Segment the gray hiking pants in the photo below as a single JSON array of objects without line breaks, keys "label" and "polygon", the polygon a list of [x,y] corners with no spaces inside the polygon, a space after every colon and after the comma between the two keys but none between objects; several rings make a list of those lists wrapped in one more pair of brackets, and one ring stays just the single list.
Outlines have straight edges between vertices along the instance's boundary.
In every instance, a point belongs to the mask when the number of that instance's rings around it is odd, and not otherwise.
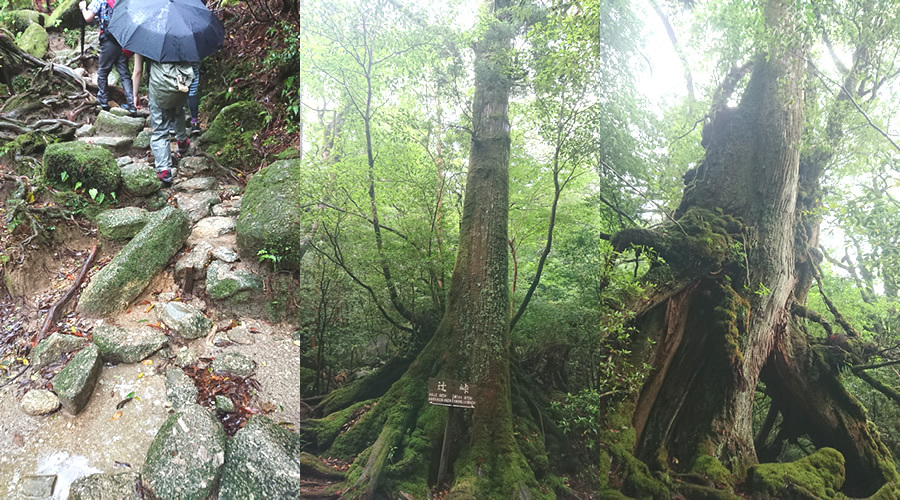
[{"label": "gray hiking pants", "polygon": [[183,110],[187,97],[185,93],[185,102],[176,108],[162,109],[156,104],[154,88],[152,86],[148,89],[149,95],[149,105],[151,125],[152,128],[150,146],[154,158],[156,172],[172,169],[172,156],[169,138],[169,130],[174,128],[177,140],[182,141],[187,139],[185,124],[185,115]]},{"label": "gray hiking pants", "polygon": [[100,35],[100,47],[99,66],[97,76],[97,84],[98,88],[97,99],[101,105],[108,105],[108,97],[107,93],[108,81],[108,76],[113,66],[115,66],[120,77],[122,87],[124,91],[126,104],[131,106],[133,99],[133,89],[131,75],[128,64],[128,60],[122,52],[122,49],[118,42],[109,34],[104,33]]}]

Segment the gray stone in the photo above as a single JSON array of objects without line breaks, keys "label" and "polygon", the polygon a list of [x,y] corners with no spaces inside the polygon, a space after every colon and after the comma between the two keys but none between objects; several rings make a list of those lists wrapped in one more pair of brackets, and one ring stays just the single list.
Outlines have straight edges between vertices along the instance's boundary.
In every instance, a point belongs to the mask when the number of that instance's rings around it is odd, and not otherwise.
[{"label": "gray stone", "polygon": [[218,420],[207,410],[195,404],[189,404],[168,418],[158,432],[148,451],[143,470],[143,482],[157,498],[186,499],[205,499],[211,495],[217,483],[224,462],[225,442],[224,430]]},{"label": "gray stone", "polygon": [[228,441],[226,452],[226,463],[221,474],[219,500],[257,500],[283,498],[302,498],[301,487],[301,469],[300,456],[301,444],[298,436],[284,429],[268,418],[256,415],[251,417],[247,424]]},{"label": "gray stone", "polygon": [[126,191],[131,194],[137,196],[146,196],[158,191],[160,187],[160,182],[154,168],[145,163],[131,163],[121,168],[122,183]]},{"label": "gray stone", "polygon": [[239,202],[239,198],[244,192],[244,188],[240,185],[233,184],[225,187],[223,191],[225,196],[233,198],[237,198]]},{"label": "gray stone", "polygon": [[33,416],[49,414],[57,410],[60,406],[60,402],[57,396],[52,391],[41,389],[33,389],[25,394],[21,402],[23,411],[27,414]]},{"label": "gray stone", "polygon": [[51,500],[56,480],[56,475],[35,475],[23,477],[17,491],[17,498],[24,500]]},{"label": "gray stone", "polygon": [[103,148],[114,153],[124,151],[128,148],[132,141],[131,137],[117,136],[93,136],[89,137],[82,137],[78,139],[78,141],[95,146]]},{"label": "gray stone", "polygon": [[140,474],[133,472],[126,472],[117,474],[94,474],[76,479],[70,487],[68,500],[138,500],[144,498],[139,488]]},{"label": "gray stone", "polygon": [[237,244],[242,256],[255,256],[262,250],[279,255],[281,259],[278,266],[290,269],[297,269],[307,248],[307,234],[313,217],[308,208],[309,200],[303,190],[308,174],[299,160],[279,160],[262,169],[251,178],[242,199],[241,210],[236,227]]},{"label": "gray stone", "polygon": [[232,328],[226,332],[228,340],[237,344],[246,345],[250,345],[254,343],[253,335],[250,330],[246,325],[239,325]]},{"label": "gray stone", "polygon": [[146,130],[138,133],[138,134],[133,140],[132,147],[138,149],[145,149],[149,148],[150,142],[152,135],[151,131]]},{"label": "gray stone", "polygon": [[239,198],[225,201],[212,207],[212,212],[214,216],[220,216],[235,217],[240,214],[241,206],[241,199]]},{"label": "gray stone", "polygon": [[168,292],[161,292],[158,296],[158,300],[161,302],[168,302],[176,299],[178,295],[174,292],[170,291]]},{"label": "gray stone", "polygon": [[39,370],[45,366],[57,360],[63,354],[74,351],[86,345],[86,339],[72,335],[61,334],[57,332],[52,334],[40,343],[32,350],[31,357],[31,365],[35,371]]},{"label": "gray stone", "polygon": [[178,367],[184,367],[193,365],[199,362],[200,354],[194,348],[183,346],[178,349],[174,362]]},{"label": "gray stone", "polygon": [[213,360],[212,367],[213,371],[217,373],[222,373],[237,377],[246,378],[253,374],[256,368],[256,362],[246,356],[239,353],[228,352],[219,356]]},{"label": "gray stone", "polygon": [[210,333],[213,323],[200,311],[189,305],[179,302],[169,302],[158,314],[159,319],[169,328],[183,338],[192,339],[203,337]]},{"label": "gray stone", "polygon": [[100,374],[102,363],[98,349],[95,345],[91,344],[79,352],[53,380],[53,387],[57,394],[64,409],[74,415],[80,413],[88,403]]},{"label": "gray stone", "polygon": [[215,406],[216,410],[225,413],[232,413],[236,410],[234,402],[229,398],[220,394],[215,397]]},{"label": "gray stone", "polygon": [[171,367],[166,370],[166,395],[168,400],[176,410],[181,408],[187,404],[193,404],[197,402],[198,394],[198,390],[192,379],[179,367]]},{"label": "gray stone", "polygon": [[215,247],[212,251],[212,257],[227,263],[233,263],[239,260],[240,258],[239,254],[232,248],[228,247],[221,246]]},{"label": "gray stone", "polygon": [[[145,121],[145,125],[150,125],[146,121],[149,116],[149,109],[145,107],[140,109],[135,112],[131,112],[121,107],[112,107],[109,112],[118,116],[137,117],[142,117]],[[118,72],[112,71],[110,74],[111,75]]]},{"label": "gray stone", "polygon": [[[209,171],[210,169],[209,161],[205,157],[199,156],[192,156],[184,158],[180,163],[179,167],[185,177],[193,177]],[[148,148],[149,146],[149,139],[148,141]]]},{"label": "gray stone", "polygon": [[215,260],[207,267],[206,288],[207,293],[211,298],[219,300],[228,298],[238,301],[244,301],[263,290],[263,281],[261,277],[246,270],[232,270],[230,264]]},{"label": "gray stone", "polygon": [[123,208],[103,211],[96,217],[96,222],[100,236],[113,240],[131,239],[146,225],[149,215],[147,211],[143,209],[135,207],[125,207]]},{"label": "gray stone", "polygon": [[218,190],[218,181],[212,177],[193,177],[176,184],[177,191],[192,193],[190,192],[213,191]]},{"label": "gray stone", "polygon": [[87,137],[93,135],[94,131],[94,126],[91,124],[86,124],[76,129],[75,136],[76,138]]},{"label": "gray stone", "polygon": [[211,261],[211,257],[212,245],[205,241],[200,241],[187,253],[176,262],[174,270],[176,279],[180,281],[183,277],[187,268],[193,268],[195,272],[193,276],[195,280],[201,280],[205,277],[207,264]]},{"label": "gray stone", "polygon": [[190,231],[190,222],[183,211],[168,207],[151,214],[146,225],[113,259],[108,265],[95,275],[82,293],[77,309],[83,313],[104,315],[123,309],[136,298],[158,272],[165,268],[170,260],[185,242]]},{"label": "gray stone", "polygon": [[93,342],[97,346],[104,361],[111,363],[137,363],[150,356],[168,343],[168,339],[160,330],[145,325],[129,329],[108,325],[101,325],[93,331]]},{"label": "gray stone", "polygon": [[17,45],[22,51],[31,55],[36,58],[41,59],[46,55],[49,48],[49,36],[46,30],[39,24],[31,23],[24,31],[19,38]]},{"label": "gray stone", "polygon": [[120,116],[111,112],[101,110],[97,117],[95,124],[96,128],[96,133],[101,136],[114,137],[128,137],[131,141],[143,130],[146,120],[140,117]]},{"label": "gray stone", "polygon": [[234,218],[228,217],[217,217],[206,217],[200,220],[194,225],[190,238],[191,240],[214,239],[234,232],[235,224]]},{"label": "gray stone", "polygon": [[45,26],[54,27],[58,30],[67,29],[77,29],[84,24],[84,20],[78,6],[78,0],[60,0],[55,7],[45,22]]},{"label": "gray stone", "polygon": [[133,163],[133,159],[129,156],[123,156],[116,159],[117,164],[120,168],[130,164]]},{"label": "gray stone", "polygon": [[183,193],[176,195],[176,203],[179,208],[187,213],[191,221],[195,223],[206,217],[210,214],[210,207],[220,202],[219,195],[214,191],[204,191],[199,193],[189,194]]},{"label": "gray stone", "polygon": [[[156,183],[157,187],[157,191],[146,198],[146,205],[149,210],[160,210],[168,206],[168,195],[166,191],[159,189],[161,185],[157,179]],[[154,176],[156,175],[154,170]]]}]

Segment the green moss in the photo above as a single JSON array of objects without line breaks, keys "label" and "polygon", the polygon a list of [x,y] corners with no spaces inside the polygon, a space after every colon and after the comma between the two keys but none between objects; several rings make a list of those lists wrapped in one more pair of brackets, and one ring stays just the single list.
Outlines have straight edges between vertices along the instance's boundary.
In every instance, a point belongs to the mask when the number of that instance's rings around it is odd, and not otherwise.
[{"label": "green moss", "polygon": [[776,498],[785,498],[790,495],[800,493],[821,498],[834,498],[844,482],[845,477],[844,458],[837,450],[830,448],[822,448],[813,454],[791,463],[772,463],[755,465],[749,469],[745,485],[750,493],[766,495]]},{"label": "green moss", "polygon": [[253,146],[253,138],[263,127],[263,116],[265,109],[259,104],[254,101],[241,101],[226,107],[217,115],[206,132],[201,136],[200,141],[209,153],[215,156],[218,162],[229,168],[238,168],[258,164],[261,159],[258,152]]},{"label": "green moss", "polygon": [[700,454],[695,459],[691,467],[690,472],[704,477],[715,484],[720,486],[731,485],[733,480],[731,472],[715,457],[705,454]]},{"label": "green moss", "polygon": [[[312,419],[308,421],[309,427],[304,433],[304,437],[313,451],[321,451],[327,449],[335,440],[349,422],[359,415],[361,411],[365,411],[365,407],[374,402],[370,400],[357,403],[345,409],[333,413],[325,417],[318,419]],[[356,453],[351,453],[351,457]]]},{"label": "green moss", "polygon": [[103,193],[108,193],[117,191],[121,178],[120,170],[112,153],[104,148],[79,142],[50,143],[45,148],[41,172],[41,176],[45,182],[61,188],[71,188],[79,181],[85,190],[94,188]]}]

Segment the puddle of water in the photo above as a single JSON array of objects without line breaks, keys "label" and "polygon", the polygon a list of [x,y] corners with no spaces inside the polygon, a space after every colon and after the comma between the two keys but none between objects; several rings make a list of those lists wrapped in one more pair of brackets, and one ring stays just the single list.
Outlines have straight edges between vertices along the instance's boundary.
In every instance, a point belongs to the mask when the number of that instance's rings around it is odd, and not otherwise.
[{"label": "puddle of water", "polygon": [[101,470],[89,465],[89,461],[87,457],[76,455],[71,455],[66,452],[63,451],[44,456],[38,459],[36,474],[41,475],[51,475],[55,474],[57,477],[53,495],[53,500],[67,500],[70,487],[75,480],[83,476],[101,472]]}]

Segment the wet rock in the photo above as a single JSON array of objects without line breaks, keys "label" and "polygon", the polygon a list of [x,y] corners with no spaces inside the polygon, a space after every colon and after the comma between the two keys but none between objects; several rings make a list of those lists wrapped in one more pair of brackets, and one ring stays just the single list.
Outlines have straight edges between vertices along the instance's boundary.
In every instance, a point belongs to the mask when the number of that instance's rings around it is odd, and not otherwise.
[{"label": "wet rock", "polygon": [[78,139],[79,142],[103,148],[113,153],[120,152],[125,152],[133,140],[129,137],[125,136],[93,136],[91,137],[83,137]]},{"label": "wet rock", "polygon": [[147,196],[159,190],[160,184],[156,173],[153,167],[145,163],[131,163],[121,168],[122,183],[126,191],[131,194],[137,196]]},{"label": "wet rock", "polygon": [[211,261],[211,257],[212,245],[205,241],[200,241],[186,254],[177,261],[174,268],[176,280],[182,280],[185,274],[186,268],[194,268],[194,280],[202,280],[205,276],[207,264]]},{"label": "wet rock", "polygon": [[123,157],[118,157],[116,160],[117,164],[120,168],[133,163],[134,160],[129,156],[121,156]]},{"label": "wet rock", "polygon": [[76,479],[72,484],[69,491],[69,500],[138,500],[143,498],[139,488],[140,474],[132,472],[126,472],[117,474],[94,474]]},{"label": "wet rock", "polygon": [[128,329],[110,325],[101,325],[93,331],[93,341],[99,350],[103,360],[112,363],[137,363],[150,356],[168,343],[168,339],[160,330],[147,326]]},{"label": "wet rock", "polygon": [[278,266],[290,269],[297,269],[307,248],[306,234],[309,228],[310,216],[305,205],[309,202],[302,192],[305,176],[303,165],[299,160],[284,160],[275,162],[261,170],[250,179],[241,203],[241,211],[236,224],[236,232],[238,247],[242,255],[253,258],[262,250],[276,254],[281,258]]},{"label": "wet rock", "polygon": [[44,57],[49,49],[49,37],[46,30],[40,24],[32,23],[24,30],[18,40],[17,45],[22,51],[40,59]]},{"label": "wet rock", "polygon": [[261,277],[246,270],[233,270],[231,265],[217,260],[212,262],[207,268],[206,287],[207,294],[212,298],[219,300],[228,298],[238,301],[244,301],[261,291],[263,287],[263,281]]},{"label": "wet rock", "polygon": [[143,480],[148,489],[158,498],[187,499],[205,499],[211,494],[218,481],[224,459],[225,445],[225,437],[223,428],[216,418],[207,410],[195,404],[189,404],[168,418],[160,429],[149,449],[143,471]]},{"label": "wet rock", "polygon": [[254,343],[253,335],[250,331],[249,327],[245,325],[239,325],[233,328],[232,328],[226,332],[227,338],[232,342],[243,345],[250,345]]},{"label": "wet rock", "polygon": [[255,370],[256,366],[256,362],[246,356],[238,353],[229,352],[221,355],[213,360],[212,366],[213,372],[244,378],[249,377]]},{"label": "wet rock", "polygon": [[218,260],[220,260],[226,263],[233,263],[239,260],[240,258],[239,254],[232,248],[228,247],[220,246],[214,248],[211,253],[212,257]]},{"label": "wet rock", "polygon": [[124,207],[124,208],[102,211],[97,217],[96,222],[99,234],[103,237],[113,240],[129,239],[135,236],[146,225],[149,213],[143,209],[135,207]]},{"label": "wet rock", "polygon": [[188,404],[197,403],[198,390],[192,379],[180,368],[176,367],[171,367],[166,370],[166,396],[173,408],[179,409]]},{"label": "wet rock", "polygon": [[192,223],[197,222],[210,214],[210,207],[220,202],[219,195],[213,191],[204,191],[199,193],[189,194],[180,194],[176,195],[176,205],[187,213]]},{"label": "wet rock", "polygon": [[102,363],[98,349],[95,345],[91,344],[79,352],[53,380],[53,387],[57,394],[64,409],[74,415],[80,413],[88,402],[101,371]]},{"label": "wet rock", "polygon": [[225,107],[218,113],[209,127],[201,136],[198,141],[207,152],[216,157],[218,162],[227,168],[240,166],[248,163],[251,156],[257,154],[252,144],[254,136],[262,129],[264,123],[261,115],[265,110],[260,104],[254,101],[241,101]]},{"label": "wet rock", "polygon": [[87,137],[93,135],[94,131],[94,126],[91,124],[85,124],[78,128],[75,133],[75,138]]},{"label": "wet rock", "polygon": [[220,203],[212,207],[212,214],[218,217],[237,217],[241,212],[241,199],[237,198]]},{"label": "wet rock", "polygon": [[65,188],[73,188],[76,182],[81,182],[85,190],[94,188],[103,193],[117,192],[121,177],[120,170],[112,153],[103,148],[76,141],[48,144],[45,150],[41,170],[42,177],[55,185]]},{"label": "wet rock", "polygon": [[63,354],[74,351],[86,345],[86,339],[72,335],[61,334],[57,332],[52,334],[40,343],[32,350],[31,365],[35,371],[39,370],[45,366],[57,360]]},{"label": "wet rock", "polygon": [[25,394],[21,402],[23,411],[29,415],[35,416],[48,414],[57,410],[60,406],[60,402],[57,396],[52,391],[41,389],[33,389]]},{"label": "wet rock", "polygon": [[268,418],[260,416],[253,416],[244,427],[229,440],[226,451],[226,464],[222,471],[219,500],[238,500],[288,498],[301,498],[301,465],[299,460],[300,448],[299,436],[284,429]]},{"label": "wet rock", "polygon": [[217,180],[212,177],[194,177],[185,180],[176,185],[177,190],[182,192],[193,193],[204,191],[213,191],[217,190],[219,186]]},{"label": "wet rock", "polygon": [[110,263],[94,276],[82,294],[77,309],[83,313],[105,315],[123,309],[143,290],[154,276],[165,267],[186,240],[190,230],[190,222],[184,212],[171,207],[167,207],[151,214],[146,225],[113,259]]},{"label": "wet rock", "polygon": [[145,118],[126,116],[120,116],[109,111],[105,111],[101,110],[97,117],[95,124],[96,128],[96,133],[101,136],[114,137],[128,137],[131,141],[143,130],[145,123]]},{"label": "wet rock", "polygon": [[236,409],[233,401],[229,398],[220,394],[215,397],[215,406],[216,410],[225,413],[233,413]]},{"label": "wet rock", "polygon": [[[209,171],[210,169],[209,161],[205,157],[199,156],[192,156],[184,158],[180,163],[179,167],[185,177],[194,177],[198,175]],[[149,138],[148,145],[144,147],[149,147]]]},{"label": "wet rock", "polygon": [[205,239],[214,239],[234,232],[235,226],[235,220],[230,217],[214,217],[206,217],[198,221],[193,228],[190,239],[193,241]]},{"label": "wet rock", "polygon": [[138,149],[145,149],[149,148],[150,142],[152,135],[152,131],[145,130],[138,133],[138,135],[134,138],[132,143],[132,147]]},{"label": "wet rock", "polygon": [[[15,35],[23,32],[32,24],[37,24],[43,26],[46,19],[46,14],[41,13],[34,10],[26,9],[21,9],[17,10],[6,10],[4,18],[0,23],[4,27],[9,28]],[[31,5],[26,6],[31,8]]]},{"label": "wet rock", "polygon": [[203,337],[210,333],[213,323],[200,311],[189,305],[179,302],[169,302],[158,314],[159,319],[169,328],[183,338],[194,339]]},{"label": "wet rock", "polygon": [[19,486],[17,492],[17,498],[24,500],[51,500],[53,491],[56,481],[56,475],[36,475],[34,476],[28,476],[24,477]]}]

